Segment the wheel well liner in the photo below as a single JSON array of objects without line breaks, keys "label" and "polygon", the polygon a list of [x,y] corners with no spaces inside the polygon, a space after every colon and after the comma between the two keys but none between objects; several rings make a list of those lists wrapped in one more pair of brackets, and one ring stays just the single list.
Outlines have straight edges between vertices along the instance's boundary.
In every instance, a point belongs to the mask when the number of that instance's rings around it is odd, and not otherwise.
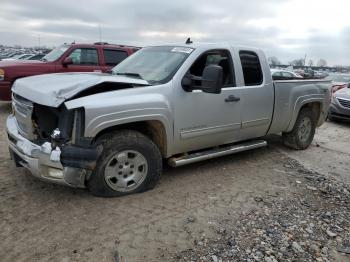
[{"label": "wheel well liner", "polygon": [[311,109],[311,111],[312,111],[314,115],[316,120],[317,120],[316,125],[318,122],[320,117],[321,111],[321,103],[319,102],[309,102],[311,103],[304,104],[300,109],[298,113],[299,115],[299,113],[302,109],[307,108]]}]

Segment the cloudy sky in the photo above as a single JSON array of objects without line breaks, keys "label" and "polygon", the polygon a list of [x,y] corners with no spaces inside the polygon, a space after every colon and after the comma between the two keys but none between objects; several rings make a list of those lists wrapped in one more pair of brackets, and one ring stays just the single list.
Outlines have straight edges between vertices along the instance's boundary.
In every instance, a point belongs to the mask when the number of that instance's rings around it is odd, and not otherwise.
[{"label": "cloudy sky", "polygon": [[31,46],[38,45],[39,37],[41,45],[56,46],[65,42],[93,42],[99,40],[99,28],[101,28],[102,40],[113,43],[143,45],[173,42],[183,42],[188,35],[195,41],[209,42],[228,41],[234,43],[259,47],[266,51],[268,56],[275,56],[285,63],[294,59],[303,57],[307,54],[307,60],[312,59],[316,62],[320,58],[325,58],[330,65],[341,64],[350,66],[350,0],[236,0],[196,0],[178,0],[174,1],[158,0],[147,1],[135,0],[107,0],[91,1],[69,0],[0,0],[0,44]]}]

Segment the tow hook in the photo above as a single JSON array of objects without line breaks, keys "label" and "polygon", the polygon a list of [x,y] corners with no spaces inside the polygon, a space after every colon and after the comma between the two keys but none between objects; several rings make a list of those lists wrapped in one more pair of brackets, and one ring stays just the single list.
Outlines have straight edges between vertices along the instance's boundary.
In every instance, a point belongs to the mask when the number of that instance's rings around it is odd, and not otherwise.
[{"label": "tow hook", "polygon": [[51,147],[50,160],[54,162],[60,162],[60,160],[61,150],[59,146],[61,146],[63,142],[63,140],[61,136],[61,131],[57,128],[55,129],[54,129],[51,135]]},{"label": "tow hook", "polygon": [[61,132],[57,127],[51,134],[51,143],[47,142],[46,147],[50,147],[50,143],[52,147],[49,149],[50,155],[50,160],[56,162],[60,162],[65,167],[70,167],[77,168],[81,169],[94,170],[96,165],[97,159],[100,154],[102,150],[93,146],[89,147],[85,147],[77,145],[67,144],[65,138],[62,137]]}]

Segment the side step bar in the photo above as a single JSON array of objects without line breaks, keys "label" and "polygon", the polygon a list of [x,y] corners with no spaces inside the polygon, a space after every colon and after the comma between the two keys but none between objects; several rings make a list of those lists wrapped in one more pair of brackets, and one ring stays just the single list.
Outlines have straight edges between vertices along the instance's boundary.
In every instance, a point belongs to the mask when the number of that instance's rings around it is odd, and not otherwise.
[{"label": "side step bar", "polygon": [[227,155],[258,148],[266,146],[267,142],[263,140],[254,140],[256,141],[251,141],[233,145],[207,150],[186,155],[177,157],[172,157],[168,160],[168,164],[173,167],[177,167],[197,162],[214,158]]}]

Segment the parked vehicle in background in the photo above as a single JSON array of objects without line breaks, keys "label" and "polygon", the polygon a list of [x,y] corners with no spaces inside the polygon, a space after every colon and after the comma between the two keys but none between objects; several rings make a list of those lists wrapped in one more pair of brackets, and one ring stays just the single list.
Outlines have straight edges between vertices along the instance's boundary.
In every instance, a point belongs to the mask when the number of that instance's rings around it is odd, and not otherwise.
[{"label": "parked vehicle in background", "polygon": [[323,79],[329,75],[327,72],[321,71],[315,71],[314,76],[315,79]]},{"label": "parked vehicle in background", "polygon": [[343,88],[346,88],[350,82],[350,74],[331,74],[324,79],[331,81],[332,81],[332,90],[331,88],[332,93],[334,93]]},{"label": "parked vehicle in background", "polygon": [[20,55],[16,55],[9,58],[5,58],[0,61],[10,61],[21,60],[26,59],[32,56],[32,54],[18,54]]},{"label": "parked vehicle in background", "polygon": [[40,60],[47,54],[34,54],[29,57],[25,58],[25,60]]},{"label": "parked vehicle in background", "polygon": [[0,54],[0,61],[3,59],[10,58],[18,54],[11,52],[7,52],[5,53]]},{"label": "parked vehicle in background", "polygon": [[328,119],[332,120],[341,120],[350,121],[350,83],[349,83],[345,85],[347,86],[333,92],[331,102]]},{"label": "parked vehicle in background", "polygon": [[302,69],[294,69],[293,72],[303,77],[304,79],[305,71]]},{"label": "parked vehicle in background", "polygon": [[[40,61],[30,60],[4,61],[0,61],[0,101],[11,101],[11,88],[15,80],[24,77],[42,74],[66,72],[106,72],[130,55],[139,49],[138,47],[115,45],[104,43],[97,43],[93,44],[65,44],[53,50],[42,58]],[[42,86],[39,88],[47,88]]]},{"label": "parked vehicle in background", "polygon": [[269,134],[282,133],[285,145],[295,149],[306,149],[313,140],[316,127],[323,124],[327,116],[330,99],[330,82],[317,80],[295,80],[273,81],[267,60],[261,50],[243,47],[236,47],[225,44],[196,44],[156,46],[142,49],[122,62],[113,69],[113,74],[81,73],[41,75],[17,80],[13,87],[13,114],[7,118],[8,143],[12,157],[17,165],[28,168],[32,174],[43,180],[75,187],[87,187],[96,196],[117,196],[145,191],[154,187],[161,177],[163,158],[173,167],[265,146],[267,142],[261,138]]},{"label": "parked vehicle in background", "polygon": [[306,79],[310,79],[315,78],[315,71],[311,69],[306,69],[305,68],[303,77]]},{"label": "parked vehicle in background", "polygon": [[287,80],[298,79],[302,79],[303,77],[296,73],[292,71],[285,70],[279,69],[271,69],[271,72],[273,80]]}]

